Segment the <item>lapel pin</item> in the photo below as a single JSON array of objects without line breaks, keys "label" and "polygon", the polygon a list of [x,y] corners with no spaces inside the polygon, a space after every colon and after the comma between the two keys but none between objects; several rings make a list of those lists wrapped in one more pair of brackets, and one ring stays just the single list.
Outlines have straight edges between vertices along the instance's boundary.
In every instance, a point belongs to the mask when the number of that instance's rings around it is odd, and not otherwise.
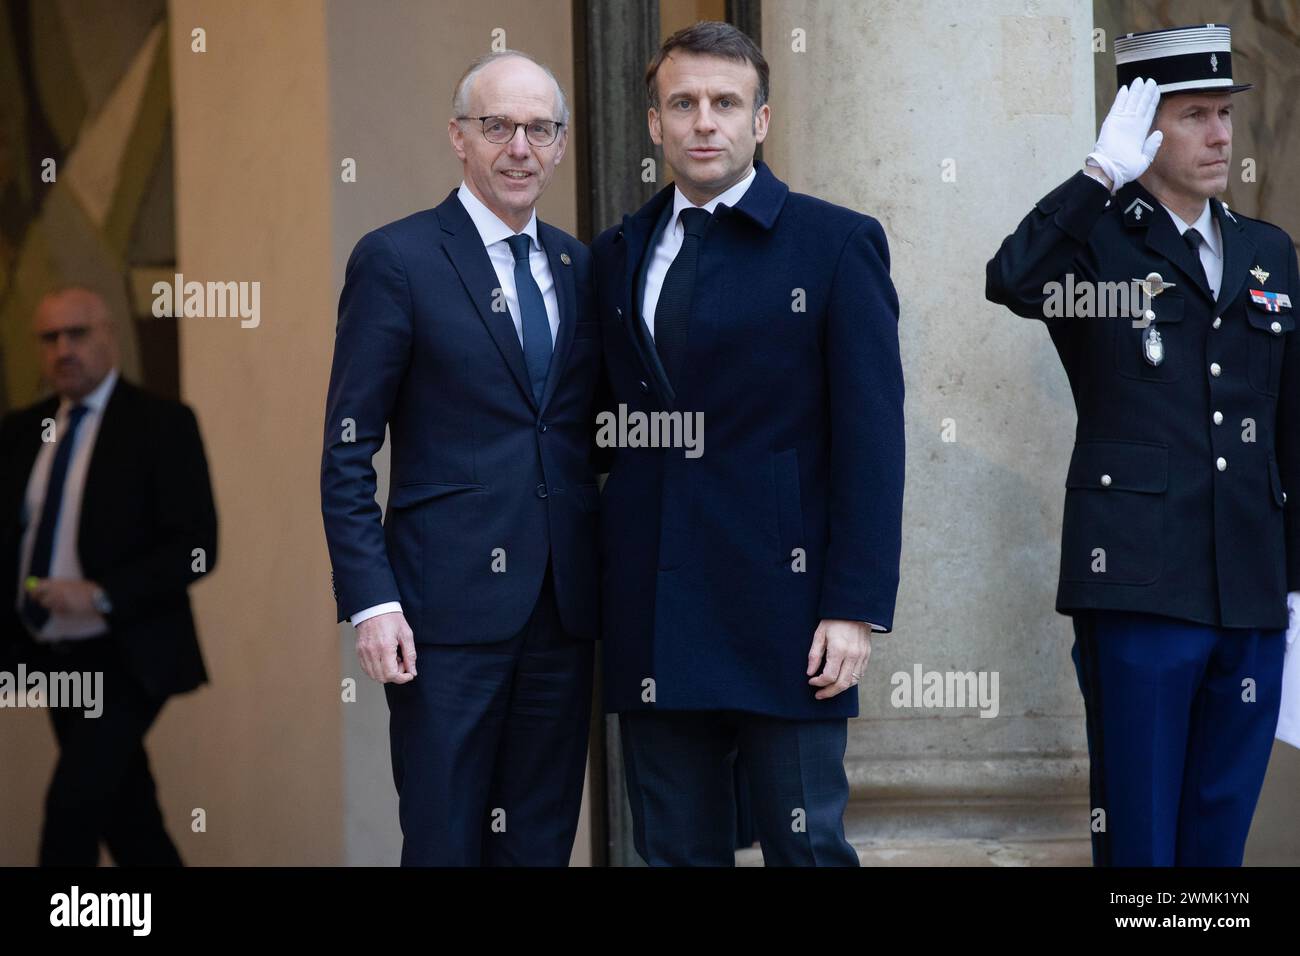
[{"label": "lapel pin", "polygon": [[1270,274],[1266,271],[1263,270],[1261,266],[1257,265],[1249,272],[1261,283],[1261,285],[1265,283]]},{"label": "lapel pin", "polygon": [[561,253],[560,258],[561,262],[566,266],[571,264],[571,259],[567,253]]}]

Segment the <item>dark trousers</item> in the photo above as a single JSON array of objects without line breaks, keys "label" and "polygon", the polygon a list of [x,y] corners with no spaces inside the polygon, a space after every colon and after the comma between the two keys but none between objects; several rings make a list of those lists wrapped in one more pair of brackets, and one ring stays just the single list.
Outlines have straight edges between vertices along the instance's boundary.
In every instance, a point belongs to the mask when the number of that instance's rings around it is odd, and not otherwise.
[{"label": "dark trousers", "polygon": [[1074,617],[1076,639],[1072,654],[1085,703],[1089,751],[1094,865],[1128,866],[1239,866],[1269,759],[1278,718],[1285,631],[1225,629],[1149,615],[1113,612],[1091,612]]},{"label": "dark trousers", "polygon": [[93,718],[84,715],[84,709],[50,708],[49,713],[59,748],[58,761],[47,793],[39,859],[42,866],[97,866],[101,839],[118,866],[180,866],[182,861],[165,828],[143,740],[166,700],[150,697],[128,673],[112,635],[51,645],[37,644],[30,657],[29,671],[77,673],[102,672],[102,714]]},{"label": "dark trousers", "polygon": [[636,850],[650,866],[734,866],[737,816],[734,763],[738,756],[743,765],[754,827],[767,866],[859,866],[857,853],[844,837],[843,816],[850,795],[843,763],[848,732],[846,719],[799,721],[747,713],[719,711],[620,712],[619,716],[625,770]]},{"label": "dark trousers", "polygon": [[402,866],[567,866],[581,807],[592,700],[593,643],[565,635],[555,603],[549,568],[536,606],[523,630],[508,641],[468,645],[418,644],[416,678],[405,684],[384,684],[390,711],[390,736],[393,774],[399,797],[399,815],[403,836]]}]

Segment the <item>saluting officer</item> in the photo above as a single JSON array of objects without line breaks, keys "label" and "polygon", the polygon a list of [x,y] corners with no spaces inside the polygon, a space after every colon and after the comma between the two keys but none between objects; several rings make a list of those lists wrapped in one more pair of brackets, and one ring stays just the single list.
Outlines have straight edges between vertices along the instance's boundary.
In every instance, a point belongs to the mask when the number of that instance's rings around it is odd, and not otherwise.
[{"label": "saluting officer", "polygon": [[[1073,659],[1085,702],[1091,766],[1093,857],[1096,865],[1240,865],[1277,723],[1289,591],[1300,591],[1300,539],[1295,484],[1300,474],[1300,362],[1291,297],[1300,292],[1295,247],[1284,230],[1230,210],[1215,197],[1227,188],[1232,146],[1232,94],[1252,88],[1232,81],[1230,28],[1213,24],[1128,35],[1115,41],[1119,92],[1084,168],[1037,203],[988,264],[986,297],[1023,316],[1045,320],[1071,384],[1079,421],[1067,478],[1057,610],[1074,618]],[[1138,316],[1066,317],[1046,307],[1056,284],[1129,283],[1139,279],[1148,294]]]}]

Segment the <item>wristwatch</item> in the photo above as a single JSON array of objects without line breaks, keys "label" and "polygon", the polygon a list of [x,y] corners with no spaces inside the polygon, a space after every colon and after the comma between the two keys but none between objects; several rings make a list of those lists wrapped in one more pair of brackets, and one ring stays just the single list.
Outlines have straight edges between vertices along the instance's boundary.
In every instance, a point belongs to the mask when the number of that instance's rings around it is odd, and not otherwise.
[{"label": "wristwatch", "polygon": [[96,611],[102,615],[111,615],[113,608],[112,603],[106,591],[101,587],[97,586],[92,594],[91,601],[92,605]]}]

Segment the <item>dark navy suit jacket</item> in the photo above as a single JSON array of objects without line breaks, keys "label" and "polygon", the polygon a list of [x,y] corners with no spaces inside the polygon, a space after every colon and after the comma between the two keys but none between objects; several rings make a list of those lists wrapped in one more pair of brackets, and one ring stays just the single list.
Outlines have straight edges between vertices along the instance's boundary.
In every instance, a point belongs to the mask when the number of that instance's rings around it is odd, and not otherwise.
[{"label": "dark navy suit jacket", "polygon": [[[755,179],[734,209],[720,204],[701,243],[683,374],[670,401],[673,411],[704,413],[704,455],[688,460],[682,449],[618,448],[602,496],[603,617],[606,710],[729,709],[800,719],[857,716],[854,691],[818,702],[805,674],[807,653],[821,618],[864,620],[892,629],[899,570],[904,462],[903,385],[897,337],[898,301],[889,276],[886,236],[873,218],[791,191],[758,161]],[[668,410],[670,390],[639,312],[646,262],[674,198],[671,185],[592,244],[599,312],[612,407],[644,412]]]},{"label": "dark navy suit jacket", "polygon": [[[1183,240],[1168,213],[1139,182],[1128,184],[1112,198],[1106,188],[1080,171],[1039,201],[988,263],[986,297],[1018,314],[1045,321],[1071,385],[1078,414],[1075,448],[1067,471],[1057,609],[1064,613],[1098,609],[1144,612],[1223,627],[1284,629],[1288,622],[1286,592],[1300,589],[1300,341],[1292,304],[1258,304],[1250,291],[1300,298],[1295,247],[1285,231],[1210,202],[1223,239],[1224,268],[1217,302],[1208,287],[1197,255]],[[1144,328],[1134,328],[1131,317],[1047,317],[1048,283],[1126,283],[1154,272],[1175,286],[1152,298],[1153,323],[1164,347],[1161,362],[1153,365],[1144,355]]]},{"label": "dark navy suit jacket", "polygon": [[[566,632],[594,640],[598,614],[597,533],[598,494],[590,458],[594,395],[600,359],[598,324],[590,319],[590,254],[579,241],[539,220],[537,233],[554,277],[561,318],[541,407],[533,400],[522,348],[481,236],[454,191],[440,204],[365,234],[351,254],[342,291],[327,405],[321,473],[322,507],[340,621],[375,604],[399,600],[418,643],[484,643],[508,639],[524,626],[537,600],[548,560],[552,564],[557,604]],[[391,477],[386,522],[381,527],[372,459],[384,440],[386,426],[391,432]]]},{"label": "dark navy suit jacket", "polygon": [[[203,445],[195,415],[188,406],[150,393],[119,377],[107,401],[85,478],[77,538],[78,557],[85,579],[101,584],[114,607],[106,622],[132,676],[156,699],[193,690],[208,680],[186,589],[216,565],[218,537],[217,518]],[[34,647],[15,610],[23,525],[22,508],[31,471],[40,448],[44,420],[55,416],[59,398],[51,397],[0,419],[0,669],[14,656],[26,660]],[[195,570],[194,549],[204,550],[203,570]]]}]

